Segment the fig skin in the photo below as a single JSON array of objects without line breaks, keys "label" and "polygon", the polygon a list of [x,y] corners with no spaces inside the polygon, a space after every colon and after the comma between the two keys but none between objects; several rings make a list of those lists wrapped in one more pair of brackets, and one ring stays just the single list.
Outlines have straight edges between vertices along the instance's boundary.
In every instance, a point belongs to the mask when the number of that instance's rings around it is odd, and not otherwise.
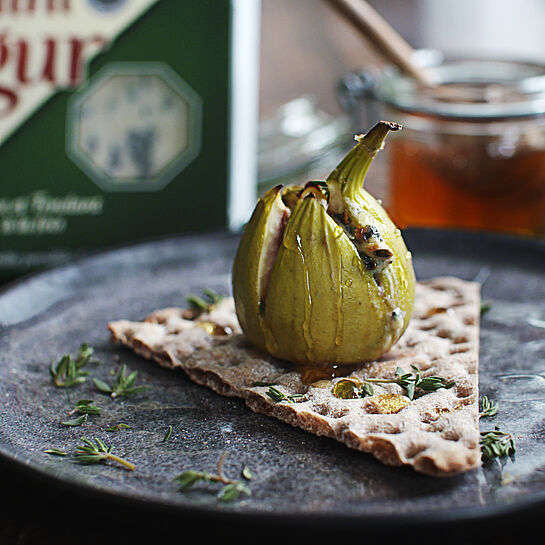
[{"label": "fig skin", "polygon": [[244,333],[254,345],[266,351],[265,337],[268,332],[263,321],[263,314],[264,304],[270,273],[270,269],[281,244],[284,229],[290,210],[283,204],[281,196],[281,185],[268,191],[258,202],[248,223],[245,228],[239,244],[233,265],[232,275],[233,293],[238,320]]},{"label": "fig skin", "polygon": [[[323,184],[308,186],[305,190],[277,187],[270,190],[258,201],[253,214],[242,235],[233,266],[233,292],[237,314],[242,330],[253,345],[277,358],[309,366],[326,364],[349,365],[372,361],[388,351],[404,332],[410,320],[413,311],[415,278],[411,257],[400,233],[383,208],[363,187],[365,173],[393,124],[382,122],[364,137],[357,137],[358,142]],[[379,234],[370,243],[358,241],[353,233],[358,226],[373,226],[370,232]],[[371,257],[378,246],[385,255],[392,254],[390,258],[381,261]],[[283,194],[290,195],[288,207],[282,198]],[[383,263],[376,268],[370,267],[369,262]]]}]

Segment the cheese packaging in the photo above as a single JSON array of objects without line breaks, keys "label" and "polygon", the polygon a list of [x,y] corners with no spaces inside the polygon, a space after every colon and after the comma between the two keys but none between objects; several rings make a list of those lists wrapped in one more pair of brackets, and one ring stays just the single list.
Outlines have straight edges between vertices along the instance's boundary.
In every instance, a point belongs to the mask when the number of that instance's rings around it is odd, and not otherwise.
[{"label": "cheese packaging", "polygon": [[257,148],[259,28],[260,4],[255,0],[0,0],[0,168],[2,175],[0,198],[0,282],[33,270],[53,266],[88,252],[181,233],[239,227],[249,216],[256,198],[255,164]]}]

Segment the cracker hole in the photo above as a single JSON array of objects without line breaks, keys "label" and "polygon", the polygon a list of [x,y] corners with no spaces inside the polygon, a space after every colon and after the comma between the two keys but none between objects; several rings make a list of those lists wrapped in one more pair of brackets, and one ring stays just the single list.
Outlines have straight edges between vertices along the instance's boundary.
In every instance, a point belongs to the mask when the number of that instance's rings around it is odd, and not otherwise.
[{"label": "cracker hole", "polygon": [[366,425],[366,433],[378,433],[390,435],[396,435],[400,434],[404,432],[404,426],[403,421],[399,420],[396,422],[392,422],[388,423],[384,422],[378,422],[368,421]]},{"label": "cracker hole", "polygon": [[426,424],[430,424],[434,422],[440,418],[440,415],[428,413],[425,413],[420,416],[422,423]]},{"label": "cracker hole", "polygon": [[473,392],[473,388],[471,386],[457,385],[457,390],[456,394],[458,398],[469,398],[469,396],[471,396]]},{"label": "cracker hole", "polygon": [[167,318],[163,316],[154,316],[152,320],[151,317],[149,321],[152,323],[155,323],[163,325],[167,323]]},{"label": "cracker hole", "polygon": [[472,395],[462,396],[458,395],[457,397],[459,401],[459,402],[456,408],[457,409],[461,408],[463,406],[471,405],[474,403],[474,399]]},{"label": "cracker hole", "polygon": [[381,430],[383,433],[391,435],[401,434],[403,431],[401,428],[397,427],[395,428],[394,427],[390,428]]},{"label": "cracker hole", "polygon": [[441,437],[446,440],[451,441],[457,441],[460,439],[460,435],[458,431],[454,430],[446,430],[441,433]]},{"label": "cracker hole", "polygon": [[452,354],[456,354],[465,353],[469,352],[470,348],[466,346],[457,346],[459,347],[454,347],[450,349],[449,353]]},{"label": "cracker hole", "polygon": [[435,422],[439,419],[446,414],[450,414],[454,411],[446,407],[444,408],[435,408],[432,410],[424,412],[420,416],[422,422],[426,424],[431,424]]},{"label": "cracker hole", "polygon": [[341,418],[345,416],[350,412],[349,408],[332,409],[331,407],[326,404],[317,404],[312,407],[312,410],[323,416],[336,419]]}]

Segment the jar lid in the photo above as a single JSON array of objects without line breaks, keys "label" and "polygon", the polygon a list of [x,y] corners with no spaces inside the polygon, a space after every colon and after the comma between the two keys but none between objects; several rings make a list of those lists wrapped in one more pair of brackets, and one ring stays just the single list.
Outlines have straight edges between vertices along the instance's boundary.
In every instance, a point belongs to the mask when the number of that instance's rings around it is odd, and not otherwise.
[{"label": "jar lid", "polygon": [[392,67],[386,69],[380,78],[375,82],[374,91],[375,98],[397,109],[416,114],[476,121],[487,121],[498,119],[539,116],[545,114],[545,64],[483,58],[450,58],[435,50],[422,50],[415,53],[415,60],[419,65],[427,67],[439,86],[424,89]]}]

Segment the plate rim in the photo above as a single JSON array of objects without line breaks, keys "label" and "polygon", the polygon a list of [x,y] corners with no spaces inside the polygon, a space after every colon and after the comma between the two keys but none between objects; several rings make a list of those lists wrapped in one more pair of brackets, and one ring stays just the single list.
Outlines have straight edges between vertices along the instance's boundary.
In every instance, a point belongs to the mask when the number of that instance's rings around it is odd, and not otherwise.
[{"label": "plate rim", "polygon": [[218,509],[216,504],[205,505],[175,504],[158,499],[132,495],[124,491],[113,491],[62,477],[46,470],[44,464],[28,465],[28,459],[18,455],[15,450],[0,443],[0,457],[3,463],[15,466],[14,468],[35,483],[42,482],[59,490],[65,490],[88,499],[102,499],[113,503],[144,510],[149,509],[164,515],[220,519],[228,523],[269,524],[276,524],[293,526],[308,525],[318,528],[329,528],[337,526],[356,528],[363,527],[376,530],[388,526],[397,530],[427,527],[445,524],[492,524],[506,516],[528,516],[545,509],[545,489],[527,498],[519,499],[515,502],[474,507],[457,507],[453,509],[418,513],[377,514],[353,513],[346,514],[322,512],[300,512],[294,515],[283,512],[262,511],[250,509],[243,512],[236,510],[230,510],[227,504]]}]

